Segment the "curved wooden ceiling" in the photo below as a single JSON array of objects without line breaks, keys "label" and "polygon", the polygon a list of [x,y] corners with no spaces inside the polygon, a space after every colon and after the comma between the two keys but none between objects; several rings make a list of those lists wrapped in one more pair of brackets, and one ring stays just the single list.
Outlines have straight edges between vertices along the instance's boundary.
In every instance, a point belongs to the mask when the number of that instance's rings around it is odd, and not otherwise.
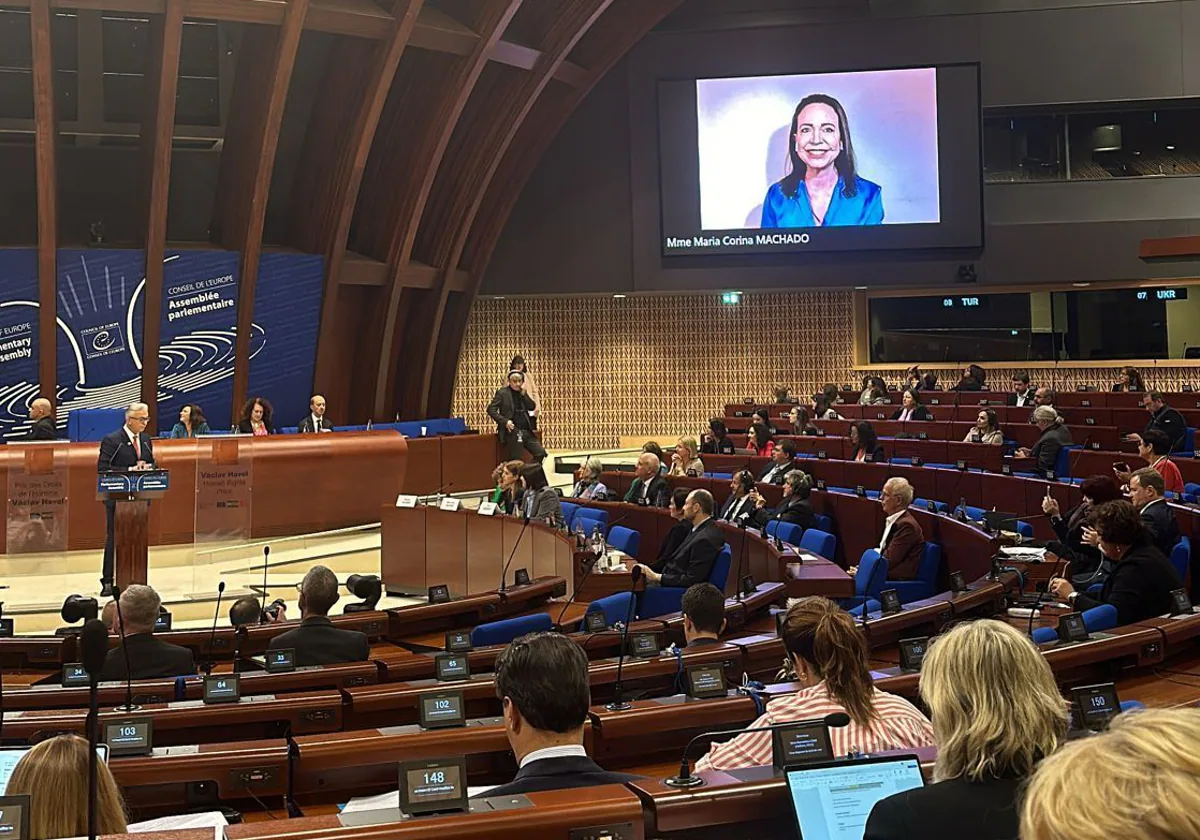
[{"label": "curved wooden ceiling", "polygon": [[[56,226],[56,121],[50,24],[55,11],[74,9],[146,16],[150,22],[148,67],[140,144],[147,268],[145,358],[157,356],[172,145],[182,32],[186,18],[245,24],[230,99],[210,234],[213,244],[241,252],[238,333],[249,337],[256,275],[280,132],[302,38],[316,37],[330,40],[287,203],[287,246],[326,256],[326,282],[317,352],[316,388],[326,393],[333,416],[349,421],[448,414],[463,331],[491,253],[526,179],[561,126],[600,78],[681,0],[3,0],[4,7],[30,9],[42,314],[54,318]],[[234,406],[245,397],[248,377],[248,347],[238,342]],[[53,383],[53,341],[40,358],[42,383]],[[142,389],[145,400],[154,401],[156,369],[147,365]]]}]

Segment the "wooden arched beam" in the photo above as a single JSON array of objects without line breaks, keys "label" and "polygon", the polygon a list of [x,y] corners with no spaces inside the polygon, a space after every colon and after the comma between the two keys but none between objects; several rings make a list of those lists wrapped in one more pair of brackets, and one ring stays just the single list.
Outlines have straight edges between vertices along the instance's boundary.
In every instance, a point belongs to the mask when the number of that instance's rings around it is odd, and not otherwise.
[{"label": "wooden arched beam", "polygon": [[39,307],[38,322],[38,371],[40,396],[56,403],[57,300],[56,296],[57,274],[56,262],[57,238],[57,127],[53,79],[50,0],[31,0],[30,11],[35,139],[36,193],[37,199],[37,254]]},{"label": "wooden arched beam", "polygon": [[588,71],[584,82],[555,102],[545,98],[523,123],[520,132],[509,147],[474,219],[479,221],[464,233],[468,238],[459,265],[469,276],[463,302],[444,318],[429,369],[426,407],[431,416],[449,416],[458,362],[472,303],[477,295],[497,243],[526,183],[544,154],[565,123],[600,80],[659,22],[682,4],[680,0],[620,0],[596,25],[588,38],[591,55],[587,63]]},{"label": "wooden arched beam", "polygon": [[[326,260],[323,296],[314,375],[314,390],[348,390],[348,377],[340,375],[330,347],[334,340],[338,282],[346,255],[348,237],[367,162],[385,104],[403,54],[410,41],[424,0],[396,0],[389,36],[369,49],[360,38],[342,37],[327,60],[328,69],[310,119],[290,201],[289,243],[302,250],[324,254]],[[345,406],[349,394],[339,393],[329,399],[332,404]]]},{"label": "wooden arched beam", "polygon": [[[184,13],[183,3],[168,4],[163,15],[152,17],[149,44],[151,58],[147,81],[147,102],[142,131],[142,172],[145,178],[145,285],[144,289],[141,388],[141,400],[150,407],[152,418],[156,417],[158,363],[161,335],[161,314],[169,187]],[[151,428],[158,428],[161,424],[154,418]]]},{"label": "wooden arched beam", "polygon": [[285,103],[310,0],[292,0],[287,5],[281,26],[248,26],[241,47],[214,208],[213,234],[219,245],[239,252],[239,283],[233,395],[233,418],[235,422],[248,388],[250,342],[258,268],[267,201]]},{"label": "wooden arched beam", "polygon": [[609,7],[614,0],[572,0],[553,9],[554,21],[546,29],[547,33],[540,60],[533,70],[480,109],[476,124],[481,129],[470,149],[455,158],[455,167],[448,169],[445,187],[423,221],[419,254],[441,269],[437,277],[435,305],[425,342],[417,348],[419,356],[405,358],[405,364],[389,377],[389,384],[403,378],[407,383],[402,392],[410,402],[415,394],[418,402],[410,404],[405,413],[427,417],[433,361],[467,233],[496,170],[526,117],[545,88],[572,50]]},{"label": "wooden arched beam", "polygon": [[[376,157],[379,171],[371,173],[368,188],[363,191],[357,222],[364,249],[386,257],[387,273],[378,313],[366,345],[379,350],[360,361],[356,391],[372,394],[368,413],[376,417],[390,417],[386,383],[394,368],[396,328],[414,241],[431,191],[454,130],[479,79],[505,29],[521,7],[522,0],[496,1],[485,6],[474,30],[478,36],[470,54],[456,64],[454,75],[444,84],[445,96],[428,104],[430,81],[404,77],[396,84],[406,86],[391,95],[397,104],[390,109],[388,124],[381,126],[378,146],[387,152]],[[406,101],[416,103],[410,109],[400,106]]]}]

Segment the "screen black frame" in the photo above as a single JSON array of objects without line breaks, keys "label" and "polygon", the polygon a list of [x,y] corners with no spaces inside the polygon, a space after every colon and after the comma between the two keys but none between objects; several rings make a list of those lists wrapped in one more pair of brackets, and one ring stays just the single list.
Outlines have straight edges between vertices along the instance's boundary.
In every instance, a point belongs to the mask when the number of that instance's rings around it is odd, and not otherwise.
[{"label": "screen black frame", "polygon": [[[466,759],[461,757],[400,762],[398,766],[398,773],[400,808],[402,812],[411,816],[419,816],[424,814],[465,812],[469,810]],[[462,794],[455,799],[423,803],[415,803],[410,799],[407,778],[408,772],[450,767],[456,767],[459,772],[459,787]]]},{"label": "screen black frame", "polygon": [[[114,721],[104,721],[103,726],[104,743],[108,745],[110,757],[136,756],[149,755],[153,752],[153,718],[146,717],[130,718]],[[114,746],[109,739],[111,728],[130,725],[145,725],[145,746],[130,747]]]},{"label": "screen black frame", "polygon": [[[418,722],[420,727],[427,730],[466,727],[466,716],[465,695],[462,690],[454,691],[436,691],[421,694],[418,699]],[[456,718],[448,720],[444,719],[432,721],[427,717],[426,702],[439,699],[453,699],[457,701],[458,714]]]},{"label": "screen black frame", "polygon": [[14,833],[4,834],[5,840],[30,840],[30,822],[31,796],[27,794],[7,795],[0,796],[0,814],[12,808],[19,808],[19,825],[16,825]]},{"label": "screen black frame", "polygon": [[[469,657],[462,653],[442,652],[434,655],[435,665],[435,675],[438,682],[454,682],[467,680],[471,678]],[[446,676],[444,672],[446,667],[444,663],[452,660],[463,660],[462,674]]]},{"label": "screen black frame", "polygon": [[[87,672],[82,663],[76,662],[71,663],[64,663],[62,672],[61,687],[65,688],[86,687],[90,684],[90,676]],[[77,668],[82,672],[82,678],[71,680],[67,678],[68,669]]]},{"label": "screen black frame", "polygon": [[[1110,682],[1083,686],[1079,686],[1071,689],[1071,703],[1075,716],[1075,721],[1079,729],[1093,731],[1102,731],[1114,718],[1122,713],[1119,694],[1115,683]],[[1100,721],[1089,721],[1089,716],[1084,710],[1083,699],[1099,695],[1106,695],[1111,698],[1113,712]]]},{"label": "screen black frame", "polygon": [[[900,667],[903,671],[919,673],[924,659],[928,652],[930,637],[913,637],[899,640],[898,645]],[[914,665],[912,647],[918,643],[925,647]]]},{"label": "screen black frame", "polygon": [[880,605],[881,615],[892,615],[897,614],[903,611],[903,606],[900,600],[898,591],[894,589],[888,589],[880,592]]},{"label": "screen black frame", "polygon": [[[595,633],[604,632],[610,628],[603,612],[599,610],[594,610],[589,612],[585,613],[581,626],[581,631],[589,633]],[[598,620],[601,626],[594,626]]]},{"label": "screen black frame", "polygon": [[[446,652],[455,653],[469,653],[474,649],[470,636],[470,631],[454,630],[446,631],[444,646]],[[462,642],[455,642],[454,637],[462,638]]]},{"label": "screen black frame", "polygon": [[[686,680],[687,696],[697,699],[711,699],[727,696],[728,692],[726,684],[727,676],[722,662],[689,665],[686,670]],[[715,668],[719,670],[721,678],[719,689],[703,690],[696,690],[694,674],[702,670],[711,670]]]},{"label": "screen black frame", "polygon": [[[234,673],[226,674],[222,673],[204,676],[203,689],[203,704],[208,705],[214,705],[236,703],[240,702],[241,697],[240,686],[240,674]],[[211,683],[219,680],[232,681],[232,694],[213,696],[209,687]]]},{"label": "screen black frame", "polygon": [[[267,673],[287,673],[296,671],[295,649],[289,649],[281,648],[279,649],[268,649],[264,656],[264,668]],[[291,654],[287,663],[282,665],[272,662],[272,654],[278,655],[282,653]]]},{"label": "screen black frame", "polygon": [[[797,721],[794,725],[774,730],[772,740],[773,765],[776,770],[785,770],[792,767],[803,767],[811,764],[831,762],[835,760],[829,728],[822,720]],[[823,755],[809,759],[790,759],[784,744],[784,736],[788,733],[796,730],[814,731],[821,743]]]}]

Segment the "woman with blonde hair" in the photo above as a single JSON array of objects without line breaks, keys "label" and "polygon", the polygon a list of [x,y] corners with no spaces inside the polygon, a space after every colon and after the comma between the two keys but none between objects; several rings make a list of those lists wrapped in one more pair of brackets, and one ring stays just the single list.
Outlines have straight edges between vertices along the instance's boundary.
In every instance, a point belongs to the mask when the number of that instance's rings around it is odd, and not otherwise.
[{"label": "woman with blonde hair", "polygon": [[668,474],[672,476],[701,476],[705,471],[704,465],[698,454],[699,445],[694,437],[684,436],[679,439],[671,459],[671,467]]},{"label": "woman with blonde hair", "polygon": [[985,619],[958,625],[933,642],[923,662],[919,683],[920,696],[931,713],[937,750],[933,785],[896,794],[877,802],[868,819],[863,840],[969,836],[974,840],[1009,840],[1018,836],[1018,790],[1040,761],[1054,751],[1067,732],[1068,708],[1057,688],[1051,668],[1027,637],[1006,623]]},{"label": "woman with blonde hair", "polygon": [[766,710],[741,736],[716,746],[696,764],[697,771],[726,770],[772,764],[772,734],[763,727],[800,720],[819,719],[838,712],[850,716],[850,725],[829,730],[834,754],[840,758],[852,752],[873,753],[932,745],[934,741],[931,723],[907,700],[875,688],[868,664],[869,652],[866,640],[851,616],[825,597],[802,598],[789,608],[780,630],[788,658],[801,689],[794,695],[772,699]]},{"label": "woman with blonde hair", "polygon": [[[76,735],[61,735],[36,744],[17,764],[6,788],[5,795],[30,795],[30,837],[34,840],[54,840],[58,838],[86,837],[88,833],[88,741]],[[101,761],[97,767],[97,835],[126,834],[127,826],[121,793],[107,765]]]},{"label": "woman with blonde hair", "polygon": [[1200,710],[1194,707],[1165,710],[1148,710],[1118,715],[1105,733],[1071,742],[1041,764],[1025,792],[1020,823],[1020,837],[1024,840],[1190,840],[1200,837],[1200,754],[1195,749],[1200,740]]}]

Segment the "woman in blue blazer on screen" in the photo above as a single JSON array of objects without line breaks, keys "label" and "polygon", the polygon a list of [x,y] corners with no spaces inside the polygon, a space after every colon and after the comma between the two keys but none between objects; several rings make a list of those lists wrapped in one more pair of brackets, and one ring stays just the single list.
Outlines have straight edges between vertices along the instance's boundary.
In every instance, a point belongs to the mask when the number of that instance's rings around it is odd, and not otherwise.
[{"label": "woman in blue blazer on screen", "polygon": [[790,173],[769,188],[763,204],[761,228],[798,228],[875,225],[882,224],[884,216],[881,187],[857,174],[854,152],[846,112],[838,100],[825,94],[813,94],[800,101],[793,116],[789,141]]}]

